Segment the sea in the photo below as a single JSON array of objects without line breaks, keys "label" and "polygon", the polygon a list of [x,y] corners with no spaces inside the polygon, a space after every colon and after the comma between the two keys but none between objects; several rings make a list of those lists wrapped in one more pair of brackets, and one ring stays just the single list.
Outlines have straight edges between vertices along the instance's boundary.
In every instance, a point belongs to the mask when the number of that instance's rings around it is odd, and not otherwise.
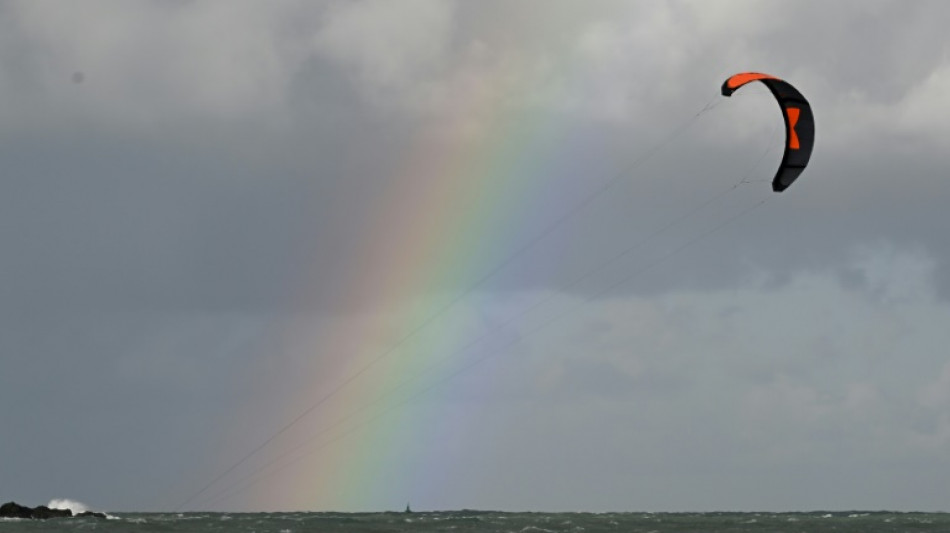
[{"label": "sea", "polygon": [[0,533],[49,532],[218,532],[296,533],[300,532],[349,533],[375,532],[383,533],[423,532],[481,533],[589,533],[610,532],[643,533],[767,532],[784,533],[858,532],[863,533],[894,532],[950,532],[950,513],[882,512],[738,512],[668,513],[625,512],[619,513],[529,513],[462,510],[431,512],[332,513],[324,512],[238,513],[112,513],[108,519],[88,518],[66,518],[41,521],[10,519],[0,520]]}]

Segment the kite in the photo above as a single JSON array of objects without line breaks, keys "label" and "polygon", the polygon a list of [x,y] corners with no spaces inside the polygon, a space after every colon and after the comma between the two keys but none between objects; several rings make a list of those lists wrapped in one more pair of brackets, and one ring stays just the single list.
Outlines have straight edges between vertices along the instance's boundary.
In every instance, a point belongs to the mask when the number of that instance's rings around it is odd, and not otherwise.
[{"label": "kite", "polygon": [[767,74],[748,72],[732,75],[722,84],[722,95],[728,97],[736,90],[753,81],[759,81],[766,85],[776,99],[782,111],[786,127],[786,139],[785,148],[781,163],[772,182],[773,191],[782,192],[796,180],[808,164],[813,148],[815,132],[814,119],[810,104],[799,91],[786,81]]}]

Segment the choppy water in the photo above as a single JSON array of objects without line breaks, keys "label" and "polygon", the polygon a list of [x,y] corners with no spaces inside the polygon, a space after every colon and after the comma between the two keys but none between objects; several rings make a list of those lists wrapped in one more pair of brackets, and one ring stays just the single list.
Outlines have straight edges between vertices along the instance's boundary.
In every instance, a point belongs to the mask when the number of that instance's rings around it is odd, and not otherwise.
[{"label": "choppy water", "polygon": [[613,532],[640,533],[731,532],[792,532],[796,533],[849,532],[873,533],[882,532],[950,532],[950,514],[871,512],[733,513],[512,513],[476,511],[454,511],[450,512],[390,513],[217,513],[151,514],[124,513],[107,520],[87,518],[58,519],[45,521],[0,520],[0,533],[51,531],[178,532],[251,532],[296,533],[301,532],[344,533],[377,532],[381,533],[416,532],[582,533]]}]

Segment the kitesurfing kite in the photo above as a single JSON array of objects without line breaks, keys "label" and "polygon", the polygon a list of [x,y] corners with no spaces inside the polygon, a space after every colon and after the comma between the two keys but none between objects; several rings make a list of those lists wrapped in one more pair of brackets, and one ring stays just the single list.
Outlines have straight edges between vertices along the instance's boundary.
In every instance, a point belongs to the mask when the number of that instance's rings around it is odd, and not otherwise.
[{"label": "kitesurfing kite", "polygon": [[786,140],[783,158],[772,183],[773,192],[782,192],[795,181],[807,165],[812,152],[815,132],[813,115],[809,103],[800,92],[787,82],[767,74],[746,72],[731,76],[722,84],[722,95],[728,97],[739,88],[753,81],[759,81],[766,85],[775,97],[782,111],[786,127]]}]

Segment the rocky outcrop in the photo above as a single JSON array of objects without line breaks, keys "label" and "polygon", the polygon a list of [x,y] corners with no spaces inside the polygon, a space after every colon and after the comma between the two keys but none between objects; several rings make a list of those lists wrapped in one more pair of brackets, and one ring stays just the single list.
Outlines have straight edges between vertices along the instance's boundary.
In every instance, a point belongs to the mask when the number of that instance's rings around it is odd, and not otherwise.
[{"label": "rocky outcrop", "polygon": [[21,506],[13,502],[9,502],[0,506],[0,517],[7,518],[31,518],[32,514],[32,509],[27,507]]},{"label": "rocky outcrop", "polygon": [[23,506],[11,501],[0,506],[0,517],[13,518],[36,519],[42,519],[68,517],[72,517],[72,511],[68,509],[64,510],[56,509],[51,509],[45,506],[40,506],[33,508]]},{"label": "rocky outcrop", "polygon": [[[11,501],[0,506],[0,517],[5,518],[38,519],[65,518],[74,516],[71,509],[51,509],[46,506],[40,506],[33,508],[23,506]],[[106,518],[106,514],[89,511],[85,511],[76,515],[76,517],[87,517]]]}]

